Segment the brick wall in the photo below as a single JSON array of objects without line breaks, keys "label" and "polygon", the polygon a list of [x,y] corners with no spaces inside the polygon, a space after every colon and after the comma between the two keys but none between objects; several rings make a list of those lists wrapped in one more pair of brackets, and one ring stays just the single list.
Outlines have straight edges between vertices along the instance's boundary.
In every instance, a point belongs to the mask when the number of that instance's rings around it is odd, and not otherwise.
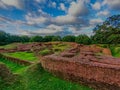
[{"label": "brick wall", "polygon": [[73,61],[70,59],[57,56],[55,56],[51,55],[53,56],[48,56],[44,57],[41,61],[42,66],[48,71],[53,73],[53,74],[58,76],[66,80],[68,80],[80,83],[86,85],[87,85],[96,89],[97,90],[120,90],[120,65],[112,65],[96,62],[95,61],[87,63],[77,61]]}]

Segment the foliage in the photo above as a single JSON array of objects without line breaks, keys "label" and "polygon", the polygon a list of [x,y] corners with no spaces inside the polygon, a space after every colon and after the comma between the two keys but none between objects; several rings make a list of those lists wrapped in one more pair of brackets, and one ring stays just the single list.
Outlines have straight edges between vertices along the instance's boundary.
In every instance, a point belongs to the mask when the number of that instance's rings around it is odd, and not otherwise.
[{"label": "foliage", "polygon": [[41,36],[34,36],[32,37],[31,37],[30,41],[33,42],[43,42],[43,37]]},{"label": "foliage", "polygon": [[56,53],[57,51],[58,53],[63,51],[69,48],[71,46],[69,46],[65,44],[60,44],[56,45],[53,45],[52,49],[54,53],[55,52]]},{"label": "foliage", "polygon": [[80,35],[76,37],[75,42],[79,43],[80,44],[91,44],[91,39],[86,35]]},{"label": "foliage", "polygon": [[52,39],[52,41],[61,41],[61,37],[59,36],[54,36]]},{"label": "foliage", "polygon": [[116,44],[120,43],[120,34],[114,34],[110,35],[107,39],[107,42],[110,44]]},{"label": "foliage", "polygon": [[62,41],[69,42],[75,42],[75,36],[69,35],[68,36],[64,36],[62,39]]},{"label": "foliage", "polygon": [[92,37],[92,41],[93,39],[94,43],[109,44],[119,44],[120,42],[120,15],[114,15],[106,19],[106,21],[104,21],[102,25],[97,25],[94,29],[94,33],[95,33]]},{"label": "foliage", "polygon": [[110,48],[113,56],[116,57],[120,57],[120,46],[116,45],[110,45]]},{"label": "foliage", "polygon": [[42,50],[38,53],[43,56],[50,54],[51,54],[51,50],[47,49],[43,49],[45,50]]},{"label": "foliage", "polygon": [[48,42],[53,40],[51,39],[55,36],[45,36],[43,39],[44,42]]}]

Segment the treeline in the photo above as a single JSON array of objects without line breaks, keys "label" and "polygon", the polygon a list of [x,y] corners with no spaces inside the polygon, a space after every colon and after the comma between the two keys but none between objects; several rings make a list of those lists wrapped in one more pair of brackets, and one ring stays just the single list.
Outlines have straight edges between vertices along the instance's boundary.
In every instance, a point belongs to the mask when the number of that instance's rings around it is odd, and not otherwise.
[{"label": "treeline", "polygon": [[21,42],[19,43],[33,42],[43,42],[58,41],[71,42],[75,42],[85,44],[91,44],[91,38],[86,35],[80,35],[76,37],[76,36],[69,35],[67,36],[62,37],[58,36],[43,36],[45,37],[39,36],[30,36],[32,37],[27,36],[23,36],[11,35],[2,31],[0,31],[0,45],[3,45],[11,43],[16,43]]},{"label": "treeline", "polygon": [[74,42],[82,44],[120,44],[120,15],[115,15],[113,16],[112,16],[106,19],[103,23],[104,24],[98,25],[96,26],[93,31],[94,31],[94,35],[93,35],[89,37],[88,36],[84,34],[84,35],[75,36],[71,35],[63,36],[65,37],[55,36],[43,36],[45,37],[39,36],[33,36],[29,37],[27,36],[23,36],[11,35],[2,31],[0,31],[0,45],[3,45],[15,42],[19,42],[23,43],[30,42],[43,42],[58,41],[70,42]]}]

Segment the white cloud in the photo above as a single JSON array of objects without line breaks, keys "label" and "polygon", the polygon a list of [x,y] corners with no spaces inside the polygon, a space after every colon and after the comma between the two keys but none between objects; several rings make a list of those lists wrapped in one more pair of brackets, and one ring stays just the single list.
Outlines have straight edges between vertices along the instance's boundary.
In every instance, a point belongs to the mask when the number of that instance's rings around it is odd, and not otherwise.
[{"label": "white cloud", "polygon": [[36,0],[36,2],[41,3],[45,3],[47,1],[45,0]]},{"label": "white cloud", "polygon": [[120,0],[104,0],[102,4],[103,5],[108,5],[111,9],[120,10]]},{"label": "white cloud", "polygon": [[64,4],[65,3],[60,3],[60,9],[66,12],[67,10]]},{"label": "white cloud", "polygon": [[92,19],[89,21],[90,25],[93,25],[94,26],[103,22],[104,21],[100,18],[95,18],[97,19]]},{"label": "white cloud", "polygon": [[106,10],[105,11],[101,11],[96,14],[98,16],[106,16],[110,15],[110,12]]},{"label": "white cloud", "polygon": [[[21,0],[1,0],[1,1],[4,5],[13,6],[19,9],[22,9],[23,7],[23,1]],[[0,7],[2,7],[1,5]]]},{"label": "white cloud", "polygon": [[56,2],[52,2],[52,7],[55,8],[56,8]]},{"label": "white cloud", "polygon": [[67,15],[65,16],[58,16],[55,18],[55,22],[61,24],[69,24],[75,22],[77,18],[72,16]]},{"label": "white cloud", "polygon": [[28,24],[30,25],[39,24],[43,24],[47,22],[48,20],[48,18],[42,16],[38,17],[31,17],[28,15],[26,15],[26,19]]},{"label": "white cloud", "polygon": [[101,5],[100,2],[96,2],[95,4],[92,4],[92,8],[95,10],[100,10],[101,9]]},{"label": "white cloud", "polygon": [[70,6],[68,10],[68,14],[76,17],[76,16],[79,17],[77,16],[87,15],[89,10],[88,10],[86,2],[85,1],[87,0],[79,0],[76,2],[73,1]]},{"label": "white cloud", "polygon": [[33,31],[29,30],[19,30],[18,33],[19,31],[21,35],[30,35],[28,36],[33,35],[49,35],[47,34],[52,35],[56,34],[55,33],[63,31],[63,27],[62,26],[58,26],[53,24],[49,25],[47,27],[38,29]]}]

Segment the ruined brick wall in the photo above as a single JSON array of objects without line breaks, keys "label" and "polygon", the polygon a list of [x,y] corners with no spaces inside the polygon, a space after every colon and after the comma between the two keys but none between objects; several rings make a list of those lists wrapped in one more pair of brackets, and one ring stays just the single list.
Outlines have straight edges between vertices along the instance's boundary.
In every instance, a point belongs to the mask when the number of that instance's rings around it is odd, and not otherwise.
[{"label": "ruined brick wall", "polygon": [[110,65],[110,66],[103,63],[95,62],[89,63],[91,64],[87,63],[82,63],[78,61],[79,62],[75,61],[71,61],[70,59],[66,58],[66,59],[64,58],[52,56],[47,56],[45,57],[41,60],[41,62],[42,66],[47,70],[64,79],[80,83],[85,85],[89,85],[91,87],[95,88],[97,90],[120,90],[120,65],[116,66],[117,65]]}]

